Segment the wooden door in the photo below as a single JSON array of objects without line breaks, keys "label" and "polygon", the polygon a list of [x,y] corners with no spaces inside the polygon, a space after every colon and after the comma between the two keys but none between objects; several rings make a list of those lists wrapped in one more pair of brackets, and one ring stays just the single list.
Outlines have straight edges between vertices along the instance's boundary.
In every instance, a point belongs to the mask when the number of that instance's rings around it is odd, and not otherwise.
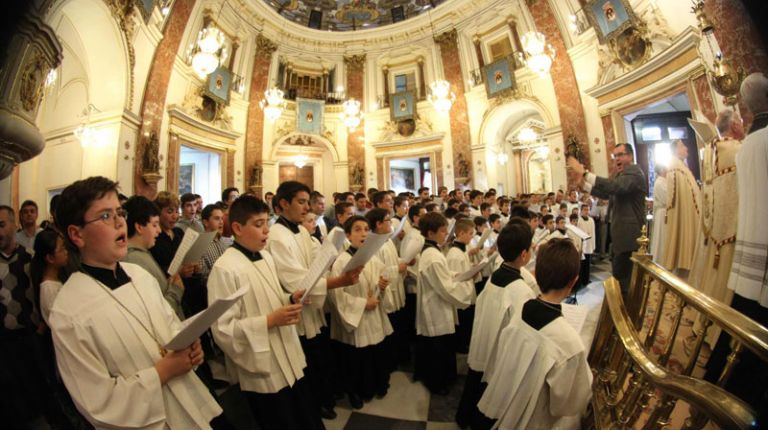
[{"label": "wooden door", "polygon": [[279,182],[282,183],[286,181],[297,181],[307,185],[310,189],[314,190],[314,170],[312,165],[309,165],[299,168],[293,165],[279,165]]}]

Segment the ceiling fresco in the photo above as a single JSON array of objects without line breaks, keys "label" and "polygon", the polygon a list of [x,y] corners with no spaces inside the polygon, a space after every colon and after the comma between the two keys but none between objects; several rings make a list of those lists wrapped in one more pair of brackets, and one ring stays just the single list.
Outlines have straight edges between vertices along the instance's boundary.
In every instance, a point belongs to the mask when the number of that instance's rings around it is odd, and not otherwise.
[{"label": "ceiling fresco", "polygon": [[[378,27],[409,18],[428,11],[444,2],[444,0],[342,0],[338,1],[324,0],[263,0],[271,7],[287,19],[302,25],[322,30],[337,31],[352,31]],[[321,19],[317,22],[318,12]],[[317,12],[312,16],[313,11]]]}]

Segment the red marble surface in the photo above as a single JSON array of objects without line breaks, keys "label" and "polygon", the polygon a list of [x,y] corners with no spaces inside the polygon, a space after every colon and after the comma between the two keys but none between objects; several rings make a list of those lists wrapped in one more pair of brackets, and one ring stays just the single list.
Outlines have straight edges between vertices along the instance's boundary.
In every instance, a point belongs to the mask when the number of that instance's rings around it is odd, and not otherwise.
[{"label": "red marble surface", "polygon": [[693,86],[699,104],[699,108],[709,121],[714,123],[717,115],[715,108],[711,89],[706,75],[703,75],[693,80]]},{"label": "red marble surface", "polygon": [[[348,175],[350,185],[358,185],[353,183],[353,169],[357,164],[364,169],[363,182],[363,188],[362,192],[366,192],[368,173],[365,163],[365,151],[364,147],[365,141],[365,131],[364,133],[365,122],[364,118],[354,132],[348,132],[347,143]],[[361,109],[365,107],[364,98],[364,66],[357,67],[348,63],[347,70],[346,92],[348,97],[353,98],[361,102]]]},{"label": "red marble surface", "polygon": [[590,156],[585,117],[575,73],[563,39],[549,1],[545,0],[534,0],[529,8],[534,20],[536,30],[545,35],[547,43],[551,44],[557,53],[550,71],[557,101],[563,136],[565,142],[570,135],[574,135],[578,140],[582,148],[585,166],[590,167]]},{"label": "red marble surface", "polygon": [[134,181],[134,194],[142,195],[153,199],[158,190],[148,185],[141,176],[142,170],[141,161],[146,141],[144,137],[145,131],[153,132],[159,135],[162,121],[168,86],[175,58],[178,52],[182,37],[196,0],[175,0],[164,30],[163,36],[158,45],[149,71],[141,109],[141,116],[145,125],[149,121],[149,126],[142,125],[139,140],[136,146]]},{"label": "red marble surface", "polygon": [[604,149],[606,156],[607,163],[609,171],[609,176],[612,176],[614,172],[614,166],[613,161],[611,155],[616,143],[611,115],[609,114],[601,117],[605,138],[605,145]]},{"label": "red marble surface", "polygon": [[[705,11],[715,28],[715,36],[725,57],[733,62],[737,67],[742,67],[746,75],[755,72],[762,72],[768,74],[768,54],[753,20],[747,12],[742,2],[734,0],[705,0]],[[752,115],[740,104],[746,130],[752,122]]]},{"label": "red marble surface", "polygon": [[[472,158],[467,105],[465,97],[460,58],[457,42],[448,38],[439,43],[441,56],[445,78],[451,85],[451,90],[456,94],[456,100],[449,113],[453,155],[453,164],[454,177],[458,177],[457,162],[460,153],[471,164],[470,173],[474,170],[474,162]],[[453,188],[459,188],[465,185],[456,181]]]},{"label": "red marble surface", "polygon": [[[250,83],[249,96],[249,103],[247,115],[246,137],[244,149],[244,156],[243,177],[248,181],[252,167],[257,163],[261,162],[263,158],[264,125],[265,117],[262,109],[260,103],[264,97],[264,92],[267,90],[270,64],[273,51],[268,50],[266,51],[256,51]],[[246,183],[245,186],[247,189],[250,183]]]}]

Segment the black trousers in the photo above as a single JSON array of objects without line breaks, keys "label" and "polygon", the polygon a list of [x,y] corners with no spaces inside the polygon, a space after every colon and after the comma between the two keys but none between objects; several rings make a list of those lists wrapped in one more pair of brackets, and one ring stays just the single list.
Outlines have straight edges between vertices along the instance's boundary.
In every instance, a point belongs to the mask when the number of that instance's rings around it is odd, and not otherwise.
[{"label": "black trousers", "polygon": [[612,274],[620,283],[622,292],[625,298],[628,292],[631,280],[632,268],[631,255],[633,251],[626,251],[628,252],[614,253],[612,259]]},{"label": "black trousers", "polygon": [[414,379],[421,380],[431,393],[444,393],[455,380],[457,376],[457,368],[454,344],[454,333],[435,337],[417,336],[414,369]]},{"label": "black trousers", "polygon": [[478,409],[478,404],[487,387],[487,383],[482,382],[483,372],[479,372],[469,368],[464,387],[455,418],[458,425],[463,428],[469,427],[473,430],[488,430],[492,428],[496,421],[487,417]]},{"label": "black trousers", "polygon": [[306,358],[307,366],[305,370],[305,376],[318,406],[329,409],[335,408],[335,399],[334,390],[335,382],[333,377],[334,371],[334,357],[328,337],[323,335],[319,335],[307,340],[306,336],[300,336],[300,342]]},{"label": "black trousers", "polygon": [[579,281],[582,287],[587,286],[590,282],[590,274],[591,270],[590,268],[591,264],[592,254],[584,254],[584,260],[581,260],[580,274]]},{"label": "black trousers", "polygon": [[[752,352],[744,348],[739,357],[739,361],[735,364],[730,379],[724,388],[752,406],[758,413],[758,422],[763,425],[768,424],[768,365],[764,363]],[[716,383],[726,364],[727,358],[731,351],[731,336],[724,330],[719,337],[708,362],[704,379],[712,383]],[[756,301],[734,294],[731,307],[764,326],[768,326],[768,308],[763,307]]]},{"label": "black trousers", "polygon": [[275,429],[280,430],[315,430],[324,429],[324,425],[314,402],[309,384],[304,377],[295,382],[292,387],[285,387],[276,393],[259,393],[242,391],[250,406],[256,421],[260,429],[265,430]]}]

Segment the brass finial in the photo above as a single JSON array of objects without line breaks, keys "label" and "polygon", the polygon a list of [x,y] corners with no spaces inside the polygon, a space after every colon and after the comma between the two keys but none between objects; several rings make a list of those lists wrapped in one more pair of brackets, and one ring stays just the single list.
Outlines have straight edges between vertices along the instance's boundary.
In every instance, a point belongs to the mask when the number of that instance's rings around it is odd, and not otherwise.
[{"label": "brass finial", "polygon": [[641,236],[637,240],[638,246],[639,244],[638,254],[642,254],[644,255],[648,253],[648,246],[650,241],[647,235],[648,231],[646,225],[643,225],[641,231]]}]

